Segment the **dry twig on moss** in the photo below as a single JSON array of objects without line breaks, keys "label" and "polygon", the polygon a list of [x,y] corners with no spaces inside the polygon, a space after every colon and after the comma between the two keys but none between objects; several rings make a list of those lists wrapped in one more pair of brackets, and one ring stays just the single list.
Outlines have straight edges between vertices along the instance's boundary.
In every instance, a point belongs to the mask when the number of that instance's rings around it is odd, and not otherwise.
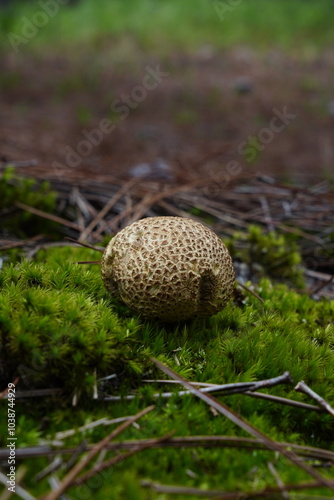
[{"label": "dry twig on moss", "polygon": [[330,414],[334,417],[334,410],[332,406],[319,395],[310,388],[308,386],[303,380],[296,385],[295,390],[302,393],[306,394],[316,401],[320,406]]},{"label": "dry twig on moss", "polygon": [[154,409],[154,406],[149,406],[132,417],[118,427],[93,447],[86,456],[81,459],[81,461],[74,466],[63,479],[57,489],[40,498],[40,500],[55,500],[70,487],[77,476],[89,463],[113,438],[117,436],[137,420],[148,413]]},{"label": "dry twig on moss", "polygon": [[124,460],[130,457],[139,452],[152,447],[160,444],[167,440],[171,437],[173,433],[169,433],[164,436],[150,441],[148,440],[142,442],[142,443],[135,446],[129,451],[126,453],[120,454],[95,466],[89,471],[85,474],[81,476],[73,481],[73,485],[79,485],[84,483],[90,478],[96,474],[107,468],[111,467]]},{"label": "dry twig on moss", "polygon": [[[109,443],[105,448],[107,450],[130,450],[137,446],[144,444],[148,444],[153,448],[163,448],[167,447],[176,448],[192,447],[217,448],[221,447],[263,450],[268,450],[264,444],[253,438],[249,438],[219,435],[210,435],[208,436],[183,436],[173,437],[167,440],[159,442],[154,438],[135,440],[128,440]],[[44,445],[16,449],[16,456],[18,460],[67,454],[72,454],[76,452],[77,448],[52,448],[51,446],[43,444]],[[297,454],[308,459],[329,462],[334,462],[334,452],[329,450],[291,443],[280,442],[280,445],[291,449]],[[8,457],[8,449],[0,449],[0,461]],[[84,452],[91,450],[94,445],[87,443],[83,450]]]},{"label": "dry twig on moss", "polygon": [[[151,481],[142,481],[141,484],[144,487],[150,488],[155,491],[161,493],[184,495],[189,495],[200,496],[208,498],[216,498],[220,500],[243,500],[253,498],[258,498],[274,496],[282,492],[281,487],[269,487],[259,491],[237,492],[227,492],[223,490],[207,490],[189,487],[164,485]],[[295,491],[320,487],[317,481],[308,482],[304,482],[293,484],[285,484],[285,491]],[[334,487],[334,480],[331,485]]]},{"label": "dry twig on moss", "polygon": [[319,472],[312,467],[306,464],[293,452],[282,447],[279,443],[274,441],[254,426],[238,415],[232,410],[212,396],[204,394],[185,379],[155,358],[152,358],[152,360],[158,368],[175,380],[179,380],[187,389],[211,407],[215,408],[220,413],[244,430],[266,445],[270,449],[280,453],[312,477],[318,481],[318,485],[326,486],[334,491],[334,482],[321,475]]},{"label": "dry twig on moss", "polygon": [[39,216],[60,224],[67,227],[74,229],[78,231],[82,231],[84,229],[80,225],[67,220],[61,217],[53,215],[30,206],[20,202],[16,202],[16,206],[35,215]]}]

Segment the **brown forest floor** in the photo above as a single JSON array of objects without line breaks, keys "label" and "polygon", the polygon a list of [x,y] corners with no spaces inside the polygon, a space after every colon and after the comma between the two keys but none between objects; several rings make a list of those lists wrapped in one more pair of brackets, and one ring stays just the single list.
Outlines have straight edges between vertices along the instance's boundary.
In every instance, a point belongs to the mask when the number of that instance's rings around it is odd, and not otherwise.
[{"label": "brown forest floor", "polygon": [[[104,230],[115,232],[143,215],[188,215],[189,210],[200,209],[215,219],[215,232],[224,236],[251,223],[266,224],[269,230],[275,227],[302,235],[302,252],[306,265],[312,271],[333,272],[332,227],[334,208],[334,52],[329,50],[316,57],[301,60],[274,50],[262,54],[244,46],[214,53],[208,46],[193,54],[174,54],[159,58],[142,54],[134,45],[119,45],[115,48],[105,47],[90,53],[55,55],[2,55],[0,63],[3,71],[0,75],[0,173],[7,164],[16,164],[24,174],[52,180],[51,186],[58,191],[58,209],[60,213],[81,214],[76,221],[82,229],[68,235],[97,242]],[[162,75],[157,84],[152,75],[152,71],[160,71]],[[100,131],[108,119],[113,128]],[[93,221],[101,230],[93,234],[91,225]],[[79,191],[85,199],[84,208],[78,197]]]},{"label": "brown forest floor", "polygon": [[[334,53],[329,51],[316,58],[302,61],[273,49],[262,55],[245,46],[218,52],[205,48],[191,55],[175,54],[161,58],[143,55],[134,47],[114,50],[106,46],[99,52],[76,56],[2,55],[0,83],[0,159],[3,163],[37,159],[38,166],[25,168],[25,172],[54,178],[58,169],[51,165],[57,160],[70,174],[90,176],[105,174],[115,177],[145,173],[148,168],[151,176],[174,181],[202,176],[224,182],[237,173],[252,177],[258,174],[273,175],[281,180],[305,185],[334,179]],[[70,165],[66,164],[66,147],[76,150],[85,137],[82,130],[94,130],[105,117],[112,120],[115,126],[112,132],[104,134],[103,141],[91,147],[91,152]],[[133,90],[145,81],[148,66],[152,69],[158,66],[168,74],[153,90]],[[113,102],[132,92],[140,97],[147,94],[143,100],[135,103],[125,119],[119,109],[111,110]],[[285,109],[289,116],[284,126],[279,127],[280,120],[272,121],[273,117]],[[258,136],[251,153],[243,154],[249,136]],[[158,158],[164,161],[149,167],[138,167],[139,163],[153,163]],[[227,166],[230,160],[237,161],[236,171]],[[247,163],[247,157],[254,154],[259,148],[254,161]]]}]

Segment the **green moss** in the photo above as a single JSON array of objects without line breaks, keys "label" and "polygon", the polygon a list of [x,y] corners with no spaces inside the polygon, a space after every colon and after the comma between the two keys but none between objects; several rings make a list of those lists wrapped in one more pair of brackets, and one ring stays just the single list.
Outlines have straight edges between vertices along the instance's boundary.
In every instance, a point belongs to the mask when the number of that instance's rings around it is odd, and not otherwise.
[{"label": "green moss", "polygon": [[51,190],[48,181],[38,182],[31,178],[25,178],[18,175],[13,167],[8,167],[0,177],[0,196],[1,232],[24,238],[28,236],[33,236],[42,233],[48,233],[52,235],[53,230],[59,226],[54,223],[22,210],[15,206],[17,201],[46,212],[51,213],[55,210],[56,204],[56,193]]},{"label": "green moss", "polygon": [[[286,285],[274,285],[267,279],[261,279],[257,291],[265,301],[263,305],[249,294],[242,309],[231,303],[215,317],[172,325],[143,320],[107,293],[102,284],[99,265],[81,266],[73,263],[79,260],[96,260],[96,253],[92,250],[69,247],[60,247],[38,252],[34,263],[25,261],[16,265],[5,265],[0,274],[0,389],[19,374],[18,389],[64,387],[64,395],[16,402],[16,413],[18,446],[29,446],[52,441],[60,431],[78,427],[104,417],[115,418],[133,414],[154,401],[156,409],[142,419],[138,428],[131,426],[118,439],[142,439],[161,436],[172,431],[178,436],[205,435],[245,436],[244,432],[223,417],[214,415],[205,404],[192,396],[180,397],[176,385],[144,384],[142,378],[163,378],[162,373],[148,361],[149,354],[157,357],[191,380],[219,383],[257,380],[278,376],[288,369],[295,383],[302,379],[333,405],[334,341],[334,302],[323,299],[317,302],[288,289]],[[140,481],[147,479],[163,483],[207,488],[256,490],[275,483],[268,474],[267,463],[272,460],[285,483],[308,479],[305,474],[286,460],[269,452],[225,448],[211,449],[199,447],[191,449],[160,448],[145,451],[106,471],[84,486],[70,488],[70,498],[116,498],[160,499],[165,497],[140,487]],[[312,412],[240,395],[218,398],[274,439],[334,449],[334,432],[331,415]],[[44,494],[50,488],[46,479],[36,483],[33,476],[50,463],[47,457],[23,461],[29,470],[22,485],[37,497]],[[100,426],[63,439],[63,447],[77,447],[84,439],[93,444],[110,432],[110,427]],[[116,402],[92,400],[92,391],[97,379],[114,374],[114,378],[97,384],[101,394],[126,395],[137,390],[138,398]],[[294,385],[272,387],[264,392],[311,403],[310,398],[293,390]],[[7,433],[6,423],[7,401],[0,399],[0,446],[4,446]],[[176,392],[170,399],[155,399],[154,394],[162,390]],[[80,396],[76,408],[70,405],[74,393]],[[319,488],[314,493],[329,495],[329,491]],[[57,476],[64,477],[64,470],[60,469]]]},{"label": "green moss", "polygon": [[110,300],[95,272],[61,258],[61,252],[58,248],[48,263],[33,263],[25,261],[16,266],[12,265],[6,266],[1,274],[0,289],[0,310],[1,356],[2,360],[0,378],[2,385],[6,384],[17,375],[22,377],[28,387],[38,388],[45,387],[62,387],[65,391],[91,394],[96,374],[101,376],[122,370],[134,358],[130,348],[131,337],[137,326],[133,320],[120,320],[110,306]]},{"label": "green moss", "polygon": [[302,273],[300,266],[302,259],[297,246],[294,236],[288,236],[272,231],[266,233],[261,227],[254,225],[250,225],[248,229],[247,233],[236,232],[232,238],[226,240],[225,242],[230,251],[233,258],[249,264],[252,275],[258,275],[259,278],[266,276],[287,283],[294,285],[301,289],[305,286]]}]

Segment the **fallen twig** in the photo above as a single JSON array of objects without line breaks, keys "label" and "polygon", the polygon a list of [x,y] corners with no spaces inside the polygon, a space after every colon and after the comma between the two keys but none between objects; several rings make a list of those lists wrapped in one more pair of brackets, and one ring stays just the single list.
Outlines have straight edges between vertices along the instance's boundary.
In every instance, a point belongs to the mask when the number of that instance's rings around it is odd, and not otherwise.
[{"label": "fallen twig", "polygon": [[70,241],[79,245],[80,246],[91,249],[95,251],[99,251],[99,252],[103,253],[104,249],[104,248],[91,245],[90,245],[86,243],[81,242],[83,241],[76,240],[72,238],[68,237],[65,237],[66,240]]},{"label": "fallen twig", "polygon": [[56,456],[52,462],[46,467],[36,474],[34,478],[34,481],[38,482],[39,481],[48,475],[59,469],[62,465],[63,464],[63,460],[60,456]]},{"label": "fallen twig", "polygon": [[0,240],[0,251],[16,248],[18,248],[27,245],[27,246],[34,243],[40,239],[44,238],[43,237],[42,235],[37,235],[28,240],[11,241],[9,240]]},{"label": "fallen twig", "polygon": [[312,289],[309,292],[310,295],[314,295],[318,293],[324,288],[332,283],[334,279],[334,276],[332,276],[327,280],[326,280],[318,285],[317,285]]},{"label": "fallen twig", "polygon": [[[302,409],[320,412],[326,411],[323,408],[298,401],[269,394],[257,392],[252,389],[241,393],[248,396],[250,396],[268,400],[277,403],[300,408]],[[170,380],[159,379],[155,380],[142,380],[142,382],[151,383],[178,384],[179,382],[175,380]],[[193,385],[199,387],[212,387],[210,388],[220,387],[216,384],[199,382],[189,382]],[[162,393],[163,394],[169,394],[170,397],[176,393],[169,392],[171,393]],[[160,397],[161,393],[153,395],[153,397]],[[232,393],[225,393],[221,395],[228,395]],[[188,390],[183,392],[188,393]],[[234,384],[227,384],[230,385],[236,385]]]},{"label": "fallen twig", "polygon": [[76,264],[82,265],[86,264],[96,264],[100,265],[101,263],[101,261],[77,261],[73,263]]},{"label": "fallen twig", "polygon": [[[75,449],[73,453],[67,463],[66,462],[65,471],[66,471],[70,470],[74,465],[76,462],[78,458],[85,450],[87,446],[87,442],[85,439],[81,441],[81,442]],[[105,449],[103,449],[100,453],[105,452]]]},{"label": "fallen twig", "polygon": [[264,300],[255,292],[245,285],[241,283],[241,282],[237,280],[237,284],[249,293],[253,295],[256,298],[262,303],[264,304]]},{"label": "fallen twig", "polygon": [[[199,390],[203,393],[218,392],[224,391],[224,396],[227,395],[238,394],[265,388],[286,383],[293,383],[289,373],[290,372],[286,372],[278,377],[255,382],[242,382],[226,384],[211,384]],[[154,398],[169,398],[175,395],[182,396],[190,394],[192,391],[181,391],[177,392],[172,392],[156,393],[151,396]],[[102,399],[104,400],[116,401],[124,399],[133,399],[139,395],[133,394],[134,395],[120,396],[107,396]],[[192,382],[188,382],[194,386],[198,384]]]},{"label": "fallen twig", "polygon": [[[109,228],[114,229],[116,224],[126,216],[127,216],[131,213],[136,213],[136,218],[139,218],[143,216],[149,207],[151,207],[153,204],[173,195],[173,194],[185,191],[189,191],[192,187],[203,184],[203,179],[198,179],[188,183],[171,187],[169,189],[161,190],[154,194],[145,198],[134,207],[130,207],[129,211],[124,211],[119,214],[115,217],[109,222]],[[101,234],[98,230],[96,234]]]},{"label": "fallen twig", "polygon": [[302,393],[306,394],[316,401],[317,403],[329,413],[333,416],[334,416],[334,410],[328,402],[326,401],[319,395],[310,388],[307,385],[303,380],[296,385],[295,390]]},{"label": "fallen twig", "polygon": [[57,432],[54,437],[55,440],[61,440],[71,436],[80,432],[84,432],[88,430],[92,429],[101,425],[110,425],[123,422],[133,417],[129,416],[124,416],[126,417],[121,417],[113,419],[109,419],[105,417],[82,426],[77,429],[70,429],[63,431]]},{"label": "fallen twig", "polygon": [[[245,500],[251,498],[261,498],[275,495],[282,492],[281,487],[271,487],[265,488],[259,491],[235,492],[228,492],[221,490],[207,490],[191,487],[175,486],[165,485],[150,481],[145,480],[140,483],[144,487],[150,488],[155,491],[160,493],[188,495],[204,496],[208,498],[216,498],[222,500]],[[306,489],[310,489],[319,487],[319,482],[315,481],[310,482],[305,482],[285,485],[285,491],[296,491]],[[332,487],[334,487],[334,480],[332,483]]]},{"label": "fallen twig", "polygon": [[[253,438],[238,437],[232,436],[210,435],[208,436],[191,436],[173,437],[163,442],[157,443],[155,439],[133,440],[128,440],[110,443],[104,448],[107,450],[128,450],[145,443],[149,443],[151,448],[162,447],[170,447],[174,448],[185,447],[198,447],[210,448],[221,447],[268,450],[264,444]],[[16,449],[16,458],[19,460],[23,459],[43,457],[61,454],[73,454],[78,448],[59,448],[55,449],[50,446],[43,444],[44,445]],[[280,442],[281,446],[288,447],[292,449],[295,453],[308,459],[325,461],[334,463],[334,451],[302,445],[290,443]],[[8,457],[8,448],[0,449],[0,461]],[[86,445],[83,451],[90,451],[94,445]]]},{"label": "fallen twig", "polygon": [[268,468],[271,473],[275,479],[278,487],[279,487],[281,492],[282,498],[286,499],[284,500],[288,500],[290,499],[290,495],[288,493],[285,485],[278,473],[276,469],[273,464],[274,463],[269,462],[268,464]]},{"label": "fallen twig", "polygon": [[264,218],[265,220],[269,231],[274,231],[274,226],[272,222],[272,217],[270,212],[270,208],[266,196],[262,195],[259,196],[261,197],[259,197],[262,208],[264,214]]},{"label": "fallen twig", "polygon": [[85,482],[95,474],[100,472],[105,469],[110,467],[130,457],[139,452],[157,445],[167,440],[171,437],[173,433],[169,433],[164,436],[151,441],[152,442],[146,441],[141,444],[136,446],[128,452],[116,456],[95,466],[89,471],[85,474],[73,481],[73,485],[79,485]]},{"label": "fallen twig", "polygon": [[146,414],[154,409],[153,405],[146,408],[135,415],[123,423],[92,448],[86,456],[82,458],[80,462],[73,467],[63,479],[57,490],[53,491],[42,497],[38,500],[55,500],[70,487],[72,483],[76,477],[88,464],[113,438],[117,436],[133,423],[140,418]]},{"label": "fallen twig", "polygon": [[[15,493],[16,495],[24,500],[36,500],[36,498],[34,497],[28,492],[18,484],[15,484]],[[0,483],[2,483],[7,489],[8,485],[8,476],[7,476],[1,472],[0,473]]]},{"label": "fallen twig", "polygon": [[109,202],[105,204],[103,208],[83,231],[80,236],[79,239],[80,242],[85,240],[90,234],[96,225],[101,221],[102,221],[105,216],[122,196],[130,190],[132,186],[139,182],[142,178],[132,178],[122,186],[116,194],[110,198]]},{"label": "fallen twig", "polygon": [[314,411],[323,413],[324,409],[314,405],[307,404],[302,402],[281,397],[269,394],[264,393],[254,392],[246,391],[248,392],[242,393],[245,395],[262,399],[266,399],[275,403],[296,407],[301,409]]},{"label": "fallen twig", "polygon": [[82,226],[67,220],[58,216],[53,215],[30,206],[20,202],[16,202],[15,205],[20,208],[33,214],[60,224],[67,227],[74,229],[78,231],[82,231],[83,230]]},{"label": "fallen twig", "polygon": [[333,279],[334,277],[334,276],[329,274],[316,271],[309,269],[305,269],[305,271],[304,271],[307,276],[322,280],[326,280]]},{"label": "fallen twig", "polygon": [[[15,399],[38,397],[53,396],[61,393],[63,389],[57,388],[52,388],[50,389],[39,389],[31,390],[17,391],[15,394]],[[5,399],[6,397],[6,392],[4,396]]]}]

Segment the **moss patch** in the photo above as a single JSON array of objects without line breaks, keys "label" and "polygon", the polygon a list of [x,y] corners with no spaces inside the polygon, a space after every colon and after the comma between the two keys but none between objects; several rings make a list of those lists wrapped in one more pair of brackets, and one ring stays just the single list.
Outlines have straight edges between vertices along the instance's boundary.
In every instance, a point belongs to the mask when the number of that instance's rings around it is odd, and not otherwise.
[{"label": "moss patch", "polygon": [[267,232],[260,227],[255,225],[249,225],[247,233],[235,232],[232,238],[226,240],[226,244],[230,251],[233,258],[250,265],[250,271],[252,276],[260,278],[266,276],[278,281],[294,285],[302,289],[305,285],[303,278],[303,273],[300,265],[302,260],[298,248],[296,236],[292,234],[288,235],[284,235],[274,231]]},{"label": "moss patch", "polygon": [[50,189],[49,183],[45,181],[38,182],[32,178],[25,178],[17,174],[14,168],[8,167],[0,178],[0,209],[1,223],[0,234],[14,234],[18,237],[24,238],[28,236],[33,236],[42,233],[51,236],[54,229],[60,227],[55,223],[38,217],[15,206],[17,201],[46,212],[51,213],[55,210],[56,204],[56,193]]},{"label": "moss patch", "polygon": [[[139,428],[130,427],[120,439],[140,439],[160,436],[173,430],[176,436],[207,435],[245,436],[243,432],[221,416],[214,416],[205,404],[191,396],[157,400],[153,395],[161,390],[178,392],[176,386],[144,383],[143,378],[164,378],[148,360],[148,354],[157,357],[191,380],[219,383],[257,380],[276,376],[289,369],[294,382],[304,379],[312,388],[330,402],[334,401],[333,377],[334,369],[334,329],[332,324],[334,303],[326,300],[316,302],[281,285],[273,285],[266,278],[260,282],[257,291],[265,301],[264,306],[252,296],[247,296],[244,307],[240,309],[231,303],[217,315],[207,319],[173,325],[143,320],[107,293],[102,284],[99,265],[81,266],[73,263],[79,260],[96,260],[96,254],[92,250],[61,247],[39,252],[34,263],[25,261],[16,265],[5,265],[0,275],[1,388],[19,374],[20,378],[18,389],[64,387],[64,395],[16,402],[17,436],[20,447],[52,441],[60,430],[74,429],[103,417],[111,418],[134,414],[152,402],[156,403],[156,409],[141,420]],[[307,479],[306,475],[283,459],[265,451],[250,451],[225,448],[211,449],[200,448],[182,449],[165,448],[145,451],[98,476],[83,486],[71,488],[69,492],[72,498],[94,497],[99,498],[169,498],[141,487],[141,480],[148,479],[163,483],[230,490],[241,489],[249,490],[275,484],[268,474],[267,463],[272,460],[285,483]],[[280,405],[240,395],[221,398],[225,403],[274,439],[333,448],[334,434],[331,416]],[[28,471],[23,485],[37,497],[49,489],[47,481],[34,482],[35,474],[50,463],[47,457],[24,461]],[[84,438],[89,442],[96,442],[110,432],[110,427],[100,426],[63,439],[63,447],[76,447]],[[287,385],[272,388],[266,392],[310,403],[308,398]],[[136,399],[115,402],[91,399],[95,383],[101,395],[125,395],[136,390]],[[7,401],[1,400],[0,446],[5,446]],[[74,392],[80,396],[76,407],[70,406]],[[96,381],[107,375],[114,375],[109,381]],[[329,494],[327,490],[317,488],[318,494]],[[61,469],[58,474],[61,478],[65,472]]]},{"label": "moss patch", "polygon": [[[133,356],[130,346],[132,337],[138,325],[134,319],[121,320],[113,310],[110,299],[106,293],[96,272],[75,264],[68,259],[69,249],[57,249],[50,253],[50,258],[46,263],[24,261],[17,266],[11,265],[6,266],[0,275],[0,312],[1,354],[3,361],[0,374],[2,386],[18,374],[29,388],[63,387],[66,391],[91,394],[95,377],[109,374],[110,370],[121,371],[128,361],[134,369]],[[82,251],[73,251],[72,255],[79,257]]]}]

